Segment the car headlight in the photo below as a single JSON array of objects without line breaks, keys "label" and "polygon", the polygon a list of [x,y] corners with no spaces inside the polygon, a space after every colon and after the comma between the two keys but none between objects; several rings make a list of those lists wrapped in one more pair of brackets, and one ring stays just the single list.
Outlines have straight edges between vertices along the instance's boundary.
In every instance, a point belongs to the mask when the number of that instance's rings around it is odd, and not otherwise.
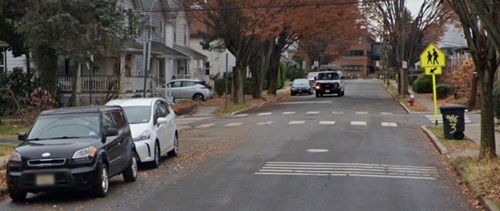
[{"label": "car headlight", "polygon": [[145,131],[138,136],[134,138],[134,141],[139,141],[146,140],[150,139],[150,132],[151,131],[147,130]]},{"label": "car headlight", "polygon": [[318,85],[314,88],[319,89],[320,89],[320,85]]},{"label": "car headlight", "polygon": [[22,161],[22,157],[21,156],[18,152],[15,152],[10,156],[9,161],[14,162],[20,162]]},{"label": "car headlight", "polygon": [[75,160],[86,161],[90,160],[94,157],[96,152],[96,148],[92,146],[85,148],[76,151],[73,156],[72,158]]}]

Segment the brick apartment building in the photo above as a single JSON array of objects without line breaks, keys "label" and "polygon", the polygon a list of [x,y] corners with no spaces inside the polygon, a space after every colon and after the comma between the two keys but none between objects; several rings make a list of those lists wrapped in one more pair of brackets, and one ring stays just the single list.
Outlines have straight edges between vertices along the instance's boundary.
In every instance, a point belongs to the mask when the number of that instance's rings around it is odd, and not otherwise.
[{"label": "brick apartment building", "polygon": [[371,69],[375,66],[371,56],[372,44],[376,42],[372,37],[368,36],[363,36],[359,38],[354,40],[353,40],[349,49],[344,56],[339,57],[333,64],[341,65],[340,66],[343,73],[346,77],[351,77],[355,78],[360,77],[366,77]]}]

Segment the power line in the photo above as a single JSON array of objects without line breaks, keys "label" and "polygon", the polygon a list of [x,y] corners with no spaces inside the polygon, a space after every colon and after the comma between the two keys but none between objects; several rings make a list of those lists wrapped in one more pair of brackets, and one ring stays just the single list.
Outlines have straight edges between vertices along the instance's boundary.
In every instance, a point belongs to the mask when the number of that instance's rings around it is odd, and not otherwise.
[{"label": "power line", "polygon": [[356,0],[343,0],[345,1],[325,2],[319,2],[315,3],[311,2],[305,3],[290,4],[280,5],[259,5],[243,7],[228,7],[206,8],[174,8],[170,9],[152,10],[133,10],[130,12],[169,12],[190,11],[194,12],[211,11],[237,10],[251,10],[268,9],[285,8],[308,7],[314,6],[318,7],[320,6],[343,5],[353,4],[368,3],[374,3],[379,2],[385,0],[370,0],[366,1]]}]

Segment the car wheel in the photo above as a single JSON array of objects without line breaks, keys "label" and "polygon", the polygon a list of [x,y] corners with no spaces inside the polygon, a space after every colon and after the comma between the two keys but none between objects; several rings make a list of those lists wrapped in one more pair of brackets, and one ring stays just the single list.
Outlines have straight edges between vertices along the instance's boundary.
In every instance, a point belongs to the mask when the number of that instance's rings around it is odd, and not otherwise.
[{"label": "car wheel", "polygon": [[109,188],[109,177],[108,173],[107,166],[105,163],[101,163],[97,165],[97,171],[96,178],[94,186],[94,195],[98,197],[104,197],[108,194]]},{"label": "car wheel", "polygon": [[137,156],[135,152],[132,152],[131,159],[130,157],[129,165],[124,171],[122,174],[125,181],[126,182],[134,182],[137,180],[138,174],[138,167]]},{"label": "car wheel", "polygon": [[159,144],[158,142],[155,142],[154,156],[154,160],[150,163],[152,168],[157,168],[159,167],[161,154]]},{"label": "car wheel", "polygon": [[194,94],[192,99],[195,101],[203,101],[204,100],[204,96],[202,94],[198,93],[195,94],[195,96]]},{"label": "car wheel", "polygon": [[459,132],[455,134],[455,139],[461,140],[465,138],[465,136],[463,132]]},{"label": "car wheel", "polygon": [[14,202],[21,202],[25,200],[26,198],[27,192],[21,191],[13,190],[9,188],[9,194],[11,198]]},{"label": "car wheel", "polygon": [[168,153],[169,156],[174,157],[178,156],[179,154],[179,148],[178,135],[176,134],[174,138],[174,146],[172,150]]},{"label": "car wheel", "polygon": [[318,93],[316,93],[316,97],[320,97],[320,94]]},{"label": "car wheel", "polygon": [[292,92],[291,93],[292,96],[296,95],[296,93]]},{"label": "car wheel", "polygon": [[310,89],[308,95],[312,95],[313,93],[312,89],[311,91]]}]

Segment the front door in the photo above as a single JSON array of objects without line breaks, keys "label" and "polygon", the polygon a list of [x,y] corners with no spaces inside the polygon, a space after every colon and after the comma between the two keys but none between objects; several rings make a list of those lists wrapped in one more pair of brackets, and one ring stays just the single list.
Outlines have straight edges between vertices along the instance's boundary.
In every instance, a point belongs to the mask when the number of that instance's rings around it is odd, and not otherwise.
[{"label": "front door", "polygon": [[155,108],[154,121],[157,138],[159,140],[160,144],[160,148],[161,154],[164,154],[171,144],[170,145],[168,126],[169,128],[168,120],[167,123],[166,123],[161,124],[157,122],[158,118],[166,118],[167,114],[167,107],[161,101],[157,101],[155,104]]},{"label": "front door", "polygon": [[[104,143],[106,147],[107,151],[109,165],[108,170],[109,168],[109,174],[111,175],[116,173],[121,169],[122,147],[121,141],[119,135],[115,136],[106,136],[106,142]],[[110,128],[117,128],[112,116],[110,112],[106,112],[104,113],[103,114],[103,120],[104,132],[108,130]]]}]

